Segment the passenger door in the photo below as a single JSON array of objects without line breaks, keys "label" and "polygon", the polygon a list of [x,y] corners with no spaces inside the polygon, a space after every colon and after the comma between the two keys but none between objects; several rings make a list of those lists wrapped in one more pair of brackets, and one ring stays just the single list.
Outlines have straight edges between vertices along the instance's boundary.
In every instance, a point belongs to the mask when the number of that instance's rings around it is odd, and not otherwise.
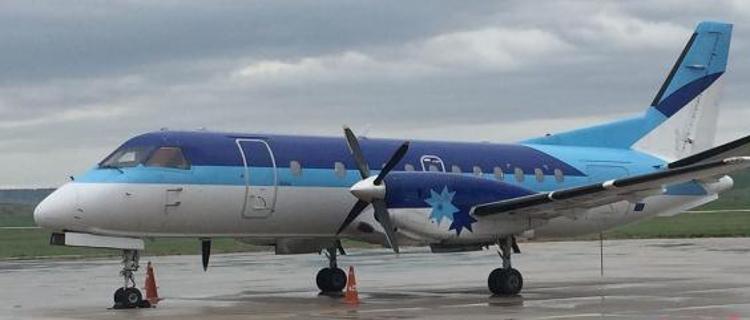
[{"label": "passenger door", "polygon": [[445,172],[445,166],[441,158],[437,156],[433,155],[423,155],[420,159],[421,161],[422,171],[429,172]]},{"label": "passenger door", "polygon": [[278,175],[274,156],[270,147],[266,141],[259,139],[237,139],[236,142],[238,146],[243,160],[244,168],[243,174],[246,186],[244,203],[242,213],[242,218],[265,218],[270,216],[274,211],[276,199],[278,180]]}]

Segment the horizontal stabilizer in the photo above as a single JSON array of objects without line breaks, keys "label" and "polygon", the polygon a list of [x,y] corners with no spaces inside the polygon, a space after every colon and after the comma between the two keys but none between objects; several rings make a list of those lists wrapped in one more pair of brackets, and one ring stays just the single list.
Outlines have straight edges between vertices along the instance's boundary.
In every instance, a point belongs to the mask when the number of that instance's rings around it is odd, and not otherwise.
[{"label": "horizontal stabilizer", "polygon": [[486,216],[500,214],[523,214],[533,218],[548,219],[581,209],[583,213],[586,209],[626,200],[639,200],[648,196],[662,194],[664,186],[705,178],[724,175],[728,173],[750,167],[750,157],[734,157],[717,161],[702,163],[640,175],[618,179],[577,187],[520,197],[476,206],[473,212],[475,216]]},{"label": "horizontal stabilizer", "polygon": [[727,158],[733,157],[750,156],[750,136],[744,137],[716,147],[704,151],[668,164],[668,168],[677,168],[695,164],[716,161]]}]

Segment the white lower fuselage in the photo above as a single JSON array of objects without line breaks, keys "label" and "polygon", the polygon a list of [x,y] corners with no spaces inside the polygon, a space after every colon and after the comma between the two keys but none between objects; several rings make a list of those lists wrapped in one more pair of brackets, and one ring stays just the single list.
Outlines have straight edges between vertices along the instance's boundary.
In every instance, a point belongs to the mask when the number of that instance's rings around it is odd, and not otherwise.
[{"label": "white lower fuselage", "polygon": [[[75,214],[53,216],[56,221],[41,221],[42,224],[66,226],[66,230],[97,234],[136,237],[232,237],[265,240],[292,238],[332,238],[356,198],[352,196],[347,188],[317,187],[281,187],[277,189],[274,210],[252,210],[246,200],[246,188],[241,186],[139,184],[125,183],[80,183],[72,182],[65,185],[43,205],[55,205],[57,209]],[[662,195],[645,198],[641,202],[645,204],[642,211],[634,211],[634,204],[624,201],[609,205],[588,209],[585,214],[574,219],[563,216],[546,221],[536,221],[523,218],[482,219],[474,225],[473,232],[464,232],[459,235],[448,229],[449,221],[433,221],[427,208],[407,209],[392,209],[391,214],[399,231],[399,236],[417,243],[465,244],[476,243],[491,243],[498,237],[526,232],[536,237],[566,237],[590,234],[656,215],[677,213],[716,199],[717,193],[731,187],[732,183],[728,176],[717,182],[703,185],[709,195]],[[345,237],[373,242],[383,243],[382,230],[367,209],[344,233]],[[362,228],[361,224],[369,225],[369,230]],[[65,197],[56,200],[55,195]]]}]

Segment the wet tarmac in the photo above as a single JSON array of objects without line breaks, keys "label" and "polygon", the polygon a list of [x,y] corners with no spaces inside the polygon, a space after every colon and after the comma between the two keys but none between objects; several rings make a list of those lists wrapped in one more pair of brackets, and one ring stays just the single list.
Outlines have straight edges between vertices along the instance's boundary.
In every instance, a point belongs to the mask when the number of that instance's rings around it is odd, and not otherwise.
[{"label": "wet tarmac", "polygon": [[[355,319],[568,319],[572,318],[657,319],[750,319],[750,238],[724,239],[605,241],[605,276],[599,276],[599,242],[577,242],[521,243],[522,254],[514,256],[514,266],[522,271],[526,286],[521,295],[513,297],[492,297],[486,287],[487,274],[501,262],[493,250],[466,253],[432,254],[425,249],[414,248],[396,256],[385,250],[350,250],[349,255],[340,259],[340,267],[355,266],[361,303],[357,306],[346,305],[342,299],[318,295],[314,282],[315,272],[327,263],[323,256],[312,255],[276,256],[271,253],[213,255],[209,271],[204,273],[198,256],[142,257],[142,266],[150,259],[155,265],[160,294],[165,299],[154,309],[110,310],[113,290],[120,284],[118,260],[0,262],[0,319],[328,319],[332,318]],[[139,272],[138,282],[143,283],[143,272]]]}]

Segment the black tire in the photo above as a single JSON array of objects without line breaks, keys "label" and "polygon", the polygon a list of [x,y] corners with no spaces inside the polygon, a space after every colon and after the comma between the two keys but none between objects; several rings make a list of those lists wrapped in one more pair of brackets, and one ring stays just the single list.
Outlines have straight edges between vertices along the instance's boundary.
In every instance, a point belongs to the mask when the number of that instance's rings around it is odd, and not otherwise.
[{"label": "black tire", "polygon": [[503,290],[506,295],[517,295],[521,290],[523,286],[523,278],[521,274],[518,270],[511,268],[505,272],[505,276],[503,280],[502,284],[504,288]]},{"label": "black tire", "polygon": [[346,285],[347,279],[346,273],[342,270],[338,268],[322,268],[318,273],[316,277],[316,283],[318,287],[321,292],[326,293],[340,292],[344,289]]},{"label": "black tire", "polygon": [[339,268],[334,268],[330,276],[330,285],[331,291],[336,292],[340,292],[346,287],[347,281],[347,275],[343,270]]},{"label": "black tire", "polygon": [[488,278],[488,287],[491,292],[496,295],[504,295],[504,288],[502,285],[502,280],[504,277],[505,269],[499,268],[493,270],[490,274]]},{"label": "black tire", "polygon": [[141,305],[143,301],[141,291],[136,288],[130,287],[132,288],[126,288],[123,295],[124,301],[124,305],[128,308],[135,308]]},{"label": "black tire", "polygon": [[324,268],[318,271],[316,278],[316,282],[317,286],[321,292],[329,292],[330,290],[328,285],[330,282],[331,269],[329,268]]},{"label": "black tire", "polygon": [[124,296],[125,288],[123,288],[121,287],[116,290],[113,296],[113,298],[115,305],[124,305],[125,300]]},{"label": "black tire", "polygon": [[517,270],[512,268],[508,269],[497,268],[491,272],[488,278],[488,287],[493,294],[498,295],[515,295],[519,293],[523,286],[523,279],[521,273]]}]

